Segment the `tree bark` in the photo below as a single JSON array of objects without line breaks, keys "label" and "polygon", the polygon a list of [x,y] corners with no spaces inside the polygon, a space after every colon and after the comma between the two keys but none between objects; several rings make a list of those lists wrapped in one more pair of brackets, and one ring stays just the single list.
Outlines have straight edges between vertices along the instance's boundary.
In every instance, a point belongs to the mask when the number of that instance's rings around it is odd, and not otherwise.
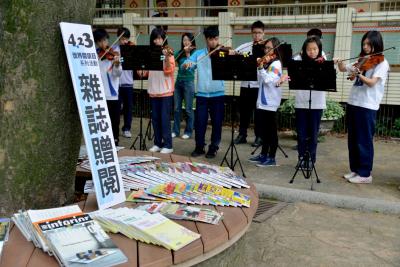
[{"label": "tree bark", "polygon": [[44,1],[40,0],[0,0],[0,216],[9,215],[19,209],[56,207],[71,202],[73,195],[76,163],[81,139],[81,127],[71,80],[66,58],[59,25],[60,21],[91,24],[94,13],[95,1],[61,0]]}]

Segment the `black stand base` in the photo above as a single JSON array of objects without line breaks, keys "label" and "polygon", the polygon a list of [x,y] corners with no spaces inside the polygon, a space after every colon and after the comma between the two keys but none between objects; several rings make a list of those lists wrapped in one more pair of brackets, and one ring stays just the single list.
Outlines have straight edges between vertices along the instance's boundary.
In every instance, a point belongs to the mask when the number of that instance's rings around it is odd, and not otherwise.
[{"label": "black stand base", "polygon": [[[220,165],[221,167],[225,162],[229,168],[234,171],[234,169],[237,163],[239,163],[239,164],[242,174],[243,177],[246,177],[238,154],[236,146],[234,143],[233,138],[232,139],[230,145],[227,150]],[[227,157],[230,151],[230,163],[227,158]],[[234,154],[235,152],[235,156]]]},{"label": "black stand base", "polygon": [[142,128],[142,120],[143,118],[141,116],[140,121],[141,119],[140,127],[140,131],[139,133],[134,140],[130,148],[131,149],[137,150],[136,148],[136,144],[139,140],[139,150],[147,150],[146,139],[149,141],[153,140],[154,137],[154,133],[152,134],[151,118],[149,121],[144,135],[143,137]]},{"label": "black stand base", "polygon": [[289,182],[289,183],[293,183],[294,180],[300,169],[305,179],[310,179],[311,181],[311,188],[309,188],[313,191],[314,190],[313,183],[314,185],[312,174],[314,172],[316,178],[316,182],[318,183],[322,182],[319,179],[313,160],[311,160],[310,152],[306,151],[303,157],[299,159],[295,168],[296,169],[294,174],[292,178]]},{"label": "black stand base", "polygon": [[[287,154],[279,144],[278,145],[278,149],[281,151],[285,158],[288,158],[288,155]],[[251,155],[254,155],[257,150],[261,147],[262,147],[262,145],[258,145],[251,153]]]}]

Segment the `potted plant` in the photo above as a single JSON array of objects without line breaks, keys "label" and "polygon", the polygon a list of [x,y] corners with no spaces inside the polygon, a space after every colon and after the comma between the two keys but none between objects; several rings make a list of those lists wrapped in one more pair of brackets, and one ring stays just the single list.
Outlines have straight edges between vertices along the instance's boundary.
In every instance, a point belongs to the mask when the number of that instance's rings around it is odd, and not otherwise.
[{"label": "potted plant", "polygon": [[[332,130],[335,121],[343,117],[345,113],[343,108],[340,103],[328,98],[326,101],[326,108],[323,112],[320,127],[320,134],[325,134]],[[294,107],[295,101],[294,97],[290,97],[280,106],[279,111],[283,114],[289,115],[291,119],[295,119],[295,109]]]}]

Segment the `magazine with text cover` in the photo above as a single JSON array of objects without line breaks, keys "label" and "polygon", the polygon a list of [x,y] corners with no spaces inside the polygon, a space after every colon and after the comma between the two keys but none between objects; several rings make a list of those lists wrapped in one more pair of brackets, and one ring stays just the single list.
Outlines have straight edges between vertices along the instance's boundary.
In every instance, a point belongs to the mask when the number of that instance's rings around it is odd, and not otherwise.
[{"label": "magazine with text cover", "polygon": [[63,216],[39,222],[37,224],[39,228],[48,242],[50,248],[62,266],[73,267],[83,266],[94,267],[112,266],[118,264],[126,262],[127,258],[104,231],[98,223],[91,218],[89,214],[81,214],[74,216]]}]

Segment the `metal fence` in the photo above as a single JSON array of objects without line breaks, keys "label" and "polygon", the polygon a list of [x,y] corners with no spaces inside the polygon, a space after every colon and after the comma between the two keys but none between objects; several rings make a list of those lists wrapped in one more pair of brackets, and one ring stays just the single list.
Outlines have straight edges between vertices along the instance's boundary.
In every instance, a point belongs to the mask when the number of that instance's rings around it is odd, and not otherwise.
[{"label": "metal fence", "polygon": [[[400,138],[400,106],[392,105],[381,105],[377,114],[376,125],[376,136],[383,138]],[[135,117],[139,117],[140,113],[141,105],[143,105],[143,114],[145,118],[150,118],[150,104],[147,92],[143,91],[143,103],[141,103],[140,90],[134,90],[134,106],[133,113]],[[230,125],[231,119],[231,109],[235,106],[234,114],[236,123],[235,124],[238,128],[239,122],[239,116],[238,107],[239,101],[238,97],[235,97],[235,103],[233,105],[232,96],[225,96],[225,106],[224,125]],[[281,130],[295,130],[296,126],[295,123],[295,119],[293,115],[277,112],[277,118],[278,128]],[[334,125],[333,131],[339,133],[347,133],[346,122],[346,115],[344,117],[336,121]],[[250,122],[252,128],[254,125],[254,117],[253,115]],[[344,109],[346,110],[346,103],[341,103]],[[173,114],[171,114],[171,121],[173,118]]]},{"label": "metal fence", "polygon": [[[302,3],[302,1],[295,1],[298,3],[286,4],[252,5],[232,6],[207,6],[185,7],[168,7],[167,10],[169,17],[181,16],[182,11],[189,11],[193,15],[204,17],[213,17],[218,16],[218,12],[227,12],[225,11],[235,12],[239,15],[244,16],[283,16],[302,15],[325,14],[336,14],[338,8],[342,8],[350,6],[354,6],[356,7],[362,5],[363,12],[380,11],[396,11],[400,10],[400,1],[340,1],[328,2],[306,3]],[[151,7],[126,7],[124,1],[120,0],[97,0],[95,18],[120,18],[126,12],[132,12],[141,14],[144,17],[148,17],[150,13],[157,12],[157,8]]]}]

